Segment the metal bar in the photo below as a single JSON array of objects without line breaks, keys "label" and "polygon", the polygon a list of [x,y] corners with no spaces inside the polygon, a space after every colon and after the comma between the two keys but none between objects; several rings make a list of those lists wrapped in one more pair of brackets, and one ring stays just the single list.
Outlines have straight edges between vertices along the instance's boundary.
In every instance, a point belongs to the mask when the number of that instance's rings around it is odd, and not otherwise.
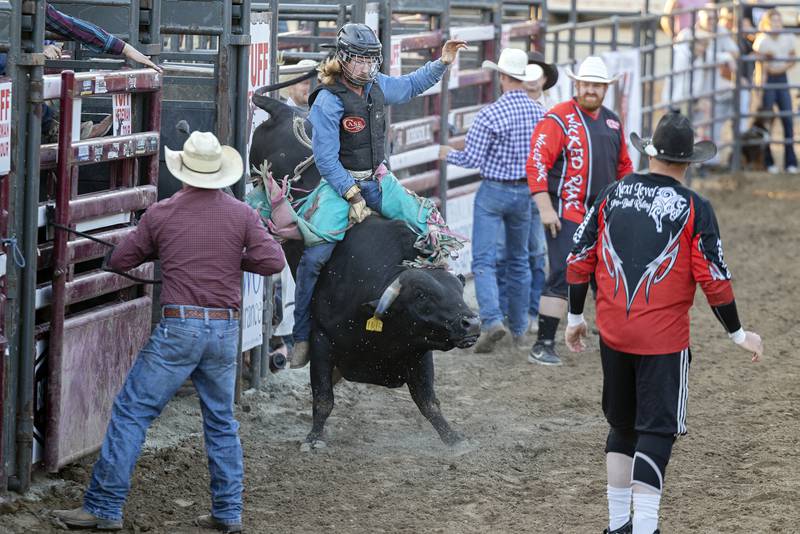
[{"label": "metal bar", "polygon": [[262,353],[264,350],[264,346],[268,346],[268,338],[265,337],[264,344],[252,348],[250,351],[249,382],[250,387],[257,389],[261,387],[262,368],[261,370],[262,362]]},{"label": "metal bar", "polygon": [[[441,80],[439,135],[439,144],[443,146],[448,144],[449,128],[448,122],[450,103],[450,94],[449,87],[450,69],[448,66]],[[448,184],[447,165],[446,161],[439,160],[439,175],[438,194],[442,200],[439,210],[443,218],[446,220],[447,214],[447,204],[446,200]],[[439,27],[443,34],[441,39],[445,40],[449,38],[450,18],[449,0],[443,0],[445,9],[443,11],[438,21]]]},{"label": "metal bar", "polygon": [[[61,360],[63,353],[63,342],[66,299],[66,280],[68,272],[67,248],[68,234],[63,230],[57,230],[54,237],[53,260],[52,297],[48,358],[48,370],[47,399],[50,406],[57,405],[61,397]],[[61,96],[60,105],[61,121],[58,140],[59,154],[57,166],[57,192],[55,212],[55,223],[62,225],[69,224],[72,166],[67,155],[72,145],[73,115],[73,101],[75,94],[75,73],[71,71],[62,72]],[[57,463],[58,456],[57,437],[61,422],[59,418],[48,414],[45,436],[46,443],[53,446],[45,447],[45,463],[50,464]]]},{"label": "metal bar", "polygon": [[[251,17],[251,0],[242,0],[242,15],[240,21],[242,35],[249,37],[243,41],[248,44],[235,47],[237,63],[235,103],[235,115],[237,124],[243,124],[247,122],[249,106],[248,97],[249,50]],[[234,146],[245,160],[245,171],[241,179],[233,187],[233,193],[239,200],[245,197],[245,178],[249,164],[247,150],[247,128],[235,128]]]},{"label": "metal bar", "polygon": [[[740,53],[736,59],[736,66],[734,86],[734,97],[733,104],[734,108],[733,129],[733,149],[731,161],[732,171],[737,172],[741,169],[742,163],[741,159],[742,137],[742,133],[739,126],[741,121],[741,94],[742,88],[741,77],[741,73],[744,72],[745,62]],[[737,27],[736,31],[736,35],[742,35],[743,27],[743,8],[741,4],[735,3],[733,7],[735,14],[735,18]]]},{"label": "metal bar", "polygon": [[[9,478],[9,488],[25,493],[30,488],[33,444],[34,372],[35,357],[33,331],[35,320],[35,300],[36,278],[35,262],[28,261],[23,272],[20,320],[19,364],[18,369],[19,376],[18,391],[16,441],[16,476],[13,481]],[[42,95],[43,66],[33,66],[30,71],[29,92],[30,112],[27,116],[27,125],[25,171],[24,221],[23,252],[25,257],[30,259],[36,257],[39,180],[37,180],[39,163],[37,155],[41,137]],[[44,6],[42,2],[36,2],[33,17],[33,51],[38,54],[42,52],[45,21]]]},{"label": "metal bar", "polygon": [[[325,14],[337,16],[340,9],[339,5],[298,4],[297,3],[286,4],[281,7],[281,15],[285,14]],[[269,2],[251,2],[251,11],[256,12],[272,12],[271,1]],[[349,6],[344,7],[349,8]]]},{"label": "metal bar", "polygon": [[[10,475],[14,472],[16,444],[16,409],[18,397],[18,381],[13,378],[18,377],[20,332],[19,324],[20,310],[21,279],[23,274],[14,262],[9,261],[6,270],[6,293],[7,299],[5,303],[4,332],[7,342],[8,356],[2,355],[2,388],[0,392],[2,427],[0,431],[0,494],[5,493]],[[8,236],[14,235],[18,231],[23,235],[24,221],[24,199],[23,195],[25,180],[24,169],[26,165],[26,121],[28,100],[22,96],[22,84],[28,77],[17,74],[21,68],[17,65],[20,49],[21,35],[20,12],[16,4],[8,19],[9,41],[7,60],[7,73],[11,75],[13,104],[12,123],[16,139],[12,138],[12,163],[10,172],[5,178],[8,189]]]},{"label": "metal bar", "polygon": [[155,184],[149,184],[128,189],[124,189],[91,195],[82,196],[70,202],[70,208],[71,222],[81,221],[105,215],[135,211],[145,209],[157,199],[157,188]]},{"label": "metal bar", "polygon": [[[278,38],[279,4],[278,0],[270,0],[270,11],[271,15],[270,34],[269,55],[270,67],[270,85],[275,85],[279,79],[277,64]],[[270,92],[269,96],[276,99],[280,96],[277,89]]]}]

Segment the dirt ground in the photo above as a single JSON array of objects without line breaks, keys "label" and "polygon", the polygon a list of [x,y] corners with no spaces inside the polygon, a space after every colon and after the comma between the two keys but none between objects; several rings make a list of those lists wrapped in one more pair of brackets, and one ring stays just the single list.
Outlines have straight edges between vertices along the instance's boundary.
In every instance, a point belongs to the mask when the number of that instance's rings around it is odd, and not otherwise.
[{"label": "dirt ground", "polygon": [[[564,367],[550,368],[527,364],[525,350],[504,346],[493,356],[458,350],[436,355],[437,391],[446,415],[470,440],[454,450],[443,445],[412,403],[406,388],[394,390],[348,383],[336,386],[337,404],[327,426],[327,448],[301,454],[298,446],[310,427],[310,394],[307,371],[289,371],[271,376],[262,390],[246,393],[238,412],[245,453],[245,528],[256,533],[429,533],[566,533],[601,532],[606,522],[604,455],[605,425],[600,408],[601,371],[596,337],[584,355],[567,355]],[[693,315],[693,360],[690,373],[688,435],[678,441],[668,471],[662,509],[662,533],[800,532],[800,387],[800,363],[794,351],[798,332],[796,301],[800,270],[793,264],[800,248],[800,178],[757,175],[739,179],[721,178],[695,185],[715,203],[744,326],[762,333],[768,350],[762,364],[751,364],[748,356],[729,342],[699,292]],[[196,397],[175,398],[149,434],[147,447],[137,467],[125,515],[126,532],[197,532],[190,520],[209,509],[208,480]],[[92,458],[63,470],[58,477],[40,476],[30,496],[0,505],[0,532],[51,532],[49,510],[77,506],[90,472]]]}]

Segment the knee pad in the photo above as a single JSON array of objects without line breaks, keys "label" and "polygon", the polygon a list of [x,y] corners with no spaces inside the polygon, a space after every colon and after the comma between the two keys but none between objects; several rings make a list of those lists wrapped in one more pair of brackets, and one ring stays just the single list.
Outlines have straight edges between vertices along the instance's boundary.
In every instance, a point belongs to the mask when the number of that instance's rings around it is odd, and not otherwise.
[{"label": "knee pad", "polygon": [[660,494],[663,489],[665,471],[671,455],[671,450],[675,439],[673,435],[649,434],[640,434],[634,455],[632,478],[632,483],[646,486]]},{"label": "knee pad", "polygon": [[626,429],[611,427],[607,439],[605,452],[610,454],[610,452],[623,454],[630,457],[633,457],[636,449],[637,437],[635,430],[631,429]]}]

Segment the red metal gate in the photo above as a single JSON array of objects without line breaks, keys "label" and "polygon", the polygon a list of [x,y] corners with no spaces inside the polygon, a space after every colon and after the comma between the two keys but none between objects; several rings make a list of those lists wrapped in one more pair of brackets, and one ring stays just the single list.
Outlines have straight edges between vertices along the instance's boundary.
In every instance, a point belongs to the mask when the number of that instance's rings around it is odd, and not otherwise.
[{"label": "red metal gate", "polygon": [[[52,268],[52,284],[49,296],[46,286],[37,291],[37,308],[50,307],[49,323],[41,323],[37,331],[47,342],[46,419],[44,433],[44,460],[46,469],[52,471],[97,449],[104,435],[113,401],[137,353],[148,337],[151,321],[151,289],[97,267],[108,248],[84,238],[73,239],[67,231],[55,228],[52,242],[40,246],[40,269]],[[57,179],[54,201],[45,207],[45,221],[84,231],[92,231],[102,239],[116,244],[132,231],[133,215],[156,201],[157,191],[162,75],[149,69],[127,71],[76,73],[67,70],[60,76],[61,122],[56,160]],[[114,137],[102,137],[78,142],[81,97],[141,92],[134,97],[146,99],[142,132]],[[78,195],[78,167],[111,162],[111,170],[107,190]],[[138,277],[153,278],[153,263],[148,263],[130,272]],[[42,153],[43,166],[47,163],[56,146]]]}]

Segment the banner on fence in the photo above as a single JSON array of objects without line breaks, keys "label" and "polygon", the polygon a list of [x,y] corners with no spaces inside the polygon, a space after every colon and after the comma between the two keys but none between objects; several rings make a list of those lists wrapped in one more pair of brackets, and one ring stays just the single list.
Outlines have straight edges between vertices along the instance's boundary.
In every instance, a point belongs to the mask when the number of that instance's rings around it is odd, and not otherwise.
[{"label": "banner on fence", "polygon": [[[249,60],[248,93],[247,99],[248,105],[248,116],[247,153],[249,154],[253,133],[257,126],[267,119],[269,115],[263,110],[253,105],[251,97],[256,89],[269,85],[270,81],[269,45],[270,37],[270,14],[266,12],[252,12],[250,30],[251,38],[251,43],[249,47]],[[246,171],[249,177],[249,165]]]},{"label": "banner on fence", "polygon": [[131,114],[131,93],[117,93],[112,95],[113,136],[131,135],[132,131]]},{"label": "banner on fence", "polygon": [[10,173],[11,149],[11,136],[12,94],[12,82],[0,83],[0,175]]},{"label": "banner on fence", "polygon": [[619,75],[618,81],[610,85],[603,104],[618,114],[623,125],[634,170],[638,168],[640,153],[631,146],[629,139],[630,132],[636,132],[641,134],[642,118],[640,49],[630,49],[605,52],[602,57],[608,68],[610,75]]},{"label": "banner on fence", "polygon": [[241,349],[243,352],[249,350],[263,343],[263,308],[265,277],[251,272],[245,272],[243,276],[242,292]]}]

